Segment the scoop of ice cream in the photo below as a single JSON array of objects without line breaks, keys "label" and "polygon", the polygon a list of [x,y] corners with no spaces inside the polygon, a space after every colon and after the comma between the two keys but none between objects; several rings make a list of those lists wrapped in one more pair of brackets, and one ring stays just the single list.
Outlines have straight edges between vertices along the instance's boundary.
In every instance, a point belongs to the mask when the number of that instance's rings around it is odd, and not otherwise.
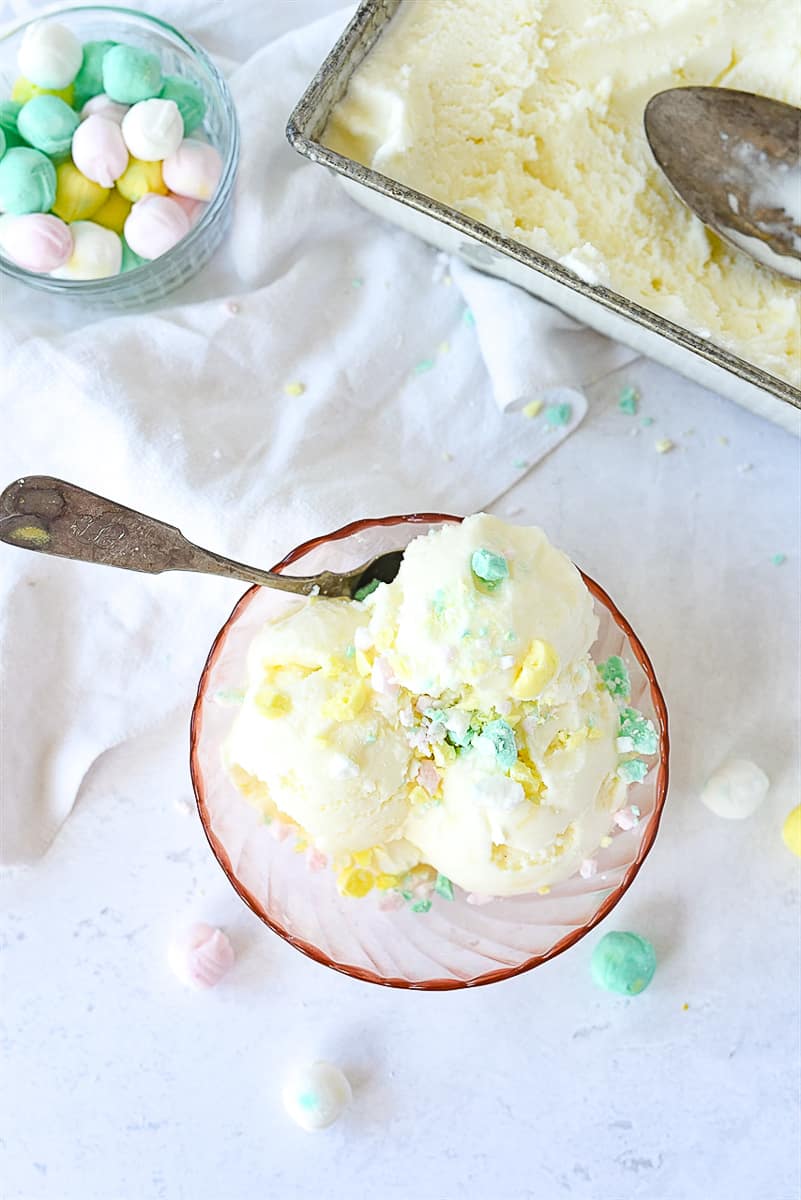
[{"label": "scoop of ice cream", "polygon": [[376,591],[369,633],[395,679],[413,693],[438,697],[447,694],[485,712],[512,699],[533,700],[555,684],[564,667],[589,650],[598,626],[591,598],[576,568],[562,552],[554,548],[540,529],[511,526],[494,517],[480,513],[457,525],[446,525],[409,544],[395,582]]},{"label": "scoop of ice cream", "polygon": [[[529,892],[570,876],[591,855],[611,826],[613,812],[623,803],[627,785],[616,776],[617,754],[615,744],[619,714],[609,694],[598,689],[595,668],[589,667],[585,692],[535,717],[512,713],[507,722],[491,722],[445,770],[440,803],[412,807],[405,834],[417,845],[424,860],[433,864],[452,881],[470,892],[500,896]],[[501,751],[493,726],[504,723],[513,737],[509,758]]]},{"label": "scoop of ice cream", "polygon": [[407,769],[412,755],[409,743],[394,719],[394,707],[375,694],[357,666],[354,640],[366,617],[360,605],[335,600],[314,599],[281,620],[268,625],[254,641],[249,654],[249,683],[244,702],[226,744],[226,760],[267,785],[266,813],[288,817],[304,829],[321,851],[336,856],[369,848],[397,837],[406,815]]}]

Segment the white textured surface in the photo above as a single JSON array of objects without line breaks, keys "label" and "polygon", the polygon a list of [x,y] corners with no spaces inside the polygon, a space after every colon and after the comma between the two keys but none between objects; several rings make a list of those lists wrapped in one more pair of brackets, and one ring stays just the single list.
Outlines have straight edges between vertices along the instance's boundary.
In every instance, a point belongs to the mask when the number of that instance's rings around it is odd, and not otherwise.
[{"label": "white textured surface", "polygon": [[[154,733],[104,755],[90,772],[75,811],[46,857],[32,870],[4,877],[0,891],[0,1002],[3,1016],[0,1168],[1,1200],[312,1200],[375,1193],[390,1200],[796,1200],[799,1190],[799,863],[780,842],[781,821],[797,799],[799,533],[798,441],[656,366],[641,363],[590,390],[590,411],[580,431],[495,507],[500,514],[538,522],[608,589],[640,633],[665,687],[672,718],[673,780],[661,834],[633,889],[602,929],[634,928],[654,941],[661,963],[648,993],[630,1000],[597,992],[588,980],[592,935],[571,952],[527,976],[471,993],[421,996],[360,985],[307,961],[264,929],[231,892],[184,802],[189,798],[186,731],[192,696]],[[281,1081],[296,1059],[320,1056],[341,1065],[354,1086],[354,1104],[336,1126],[313,1140],[290,1124],[281,1109]],[[239,955],[232,973],[210,994],[189,994],[171,977],[164,952],[176,928],[202,918],[227,930]],[[764,806],[748,822],[726,824],[705,810],[697,796],[710,771],[730,753],[751,757],[765,768],[773,784]],[[195,594],[211,635],[236,599],[237,587],[197,582]],[[644,412],[658,419],[648,430],[615,409],[621,381],[640,383]],[[334,6],[293,0],[273,5],[276,30]],[[232,53],[219,24],[206,40],[217,52]],[[215,4],[196,9],[194,29],[202,37]],[[652,442],[671,436],[678,449],[659,457]],[[788,555],[781,568],[769,562],[774,551]]]}]

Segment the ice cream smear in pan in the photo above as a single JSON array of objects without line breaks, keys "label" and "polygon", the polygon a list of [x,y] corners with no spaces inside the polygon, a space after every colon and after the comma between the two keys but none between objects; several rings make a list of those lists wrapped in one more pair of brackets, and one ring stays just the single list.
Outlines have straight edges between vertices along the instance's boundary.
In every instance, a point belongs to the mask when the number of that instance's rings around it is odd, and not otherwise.
[{"label": "ice cream smear in pan", "polygon": [[642,123],[648,98],[668,88],[708,85],[749,92],[801,106],[801,17],[796,0],[642,0],[637,4],[610,0],[403,0],[393,20],[356,70],[323,135],[326,146],[446,204],[567,267],[586,282],[607,287],[779,377],[801,387],[801,297],[796,281],[779,277],[707,230],[673,193],[650,153]]},{"label": "ice cream smear in pan", "polygon": [[483,513],[419,536],[408,545],[397,577],[359,601],[310,597],[262,628],[248,650],[246,689],[222,753],[232,779],[281,837],[291,833],[314,867],[331,867],[341,892],[358,898],[374,891],[424,912],[436,894],[450,900],[457,886],[475,897],[508,896],[545,889],[575,874],[592,875],[594,853],[615,827],[629,829],[640,819],[636,803],[629,804],[629,789],[646,776],[659,746],[652,722],[631,706],[627,665],[616,655],[597,664],[589,653],[599,627],[592,598],[579,572],[537,527],[515,527]]}]

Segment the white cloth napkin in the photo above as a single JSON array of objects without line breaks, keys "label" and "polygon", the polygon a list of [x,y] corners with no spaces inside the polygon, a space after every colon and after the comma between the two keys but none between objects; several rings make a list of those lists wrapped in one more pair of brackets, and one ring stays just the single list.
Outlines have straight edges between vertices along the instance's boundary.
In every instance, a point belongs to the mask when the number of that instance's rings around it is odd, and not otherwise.
[{"label": "white cloth napkin", "polygon": [[[552,429],[545,419],[500,410],[540,391],[540,380],[577,385],[616,365],[615,350],[515,288],[456,265],[442,272],[435,251],[359,209],[328,173],[297,156],[283,139],[287,114],[346,22],[341,12],[257,50],[229,72],[242,126],[243,150],[232,234],[208,268],[160,308],[145,314],[102,315],[3,280],[0,343],[4,437],[0,443],[0,486],[23,474],[53,474],[174,523],[192,540],[243,560],[269,565],[299,541],[361,516],[420,510],[470,512],[486,506],[575,428],[584,412],[583,395],[572,393],[569,423]],[[244,587],[235,583],[175,574],[153,577],[76,564],[0,545],[0,650],[2,654],[0,862],[25,864],[43,853],[66,817],[92,764],[106,750],[190,707],[210,641]],[[209,12],[187,2],[160,13],[216,48]],[[214,6],[217,23],[229,19],[231,6]]]}]

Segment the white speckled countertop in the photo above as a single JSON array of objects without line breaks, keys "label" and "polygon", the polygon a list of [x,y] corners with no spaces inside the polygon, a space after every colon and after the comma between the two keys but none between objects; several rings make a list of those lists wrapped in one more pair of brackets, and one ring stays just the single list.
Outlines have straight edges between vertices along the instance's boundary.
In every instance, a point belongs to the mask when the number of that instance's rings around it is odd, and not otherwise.
[{"label": "white speckled countertop", "polygon": [[[499,514],[537,522],[610,592],[642,636],[666,692],[672,723],[672,782],[660,836],[633,888],[602,928],[636,930],[654,941],[660,964],[650,990],[630,1000],[597,991],[589,980],[589,954],[600,933],[529,975],[475,991],[420,996],[360,984],[308,961],[265,929],[232,892],[210,852],[191,805],[186,731],[192,696],[161,730],[106,753],[91,770],[72,815],[44,859],[31,869],[0,876],[0,1199],[14,1200],[354,1200],[797,1200],[801,1187],[799,1150],[801,865],[781,844],[780,823],[799,797],[798,611],[801,600],[801,495],[798,440],[655,365],[641,362],[589,389],[590,410],[581,428],[494,507]],[[339,1062],[354,1085],[354,1105],[338,1125],[314,1137],[290,1125],[280,1105],[280,1083],[293,1060],[319,1056]],[[223,925],[239,953],[235,970],[215,992],[185,992],[167,970],[166,949],[172,929],[192,919]],[[699,804],[698,791],[708,773],[731,753],[755,758],[773,781],[765,806],[746,823],[724,823]],[[267,38],[337,7],[333,0],[237,0],[250,28]],[[230,52],[213,4],[198,8],[195,28],[215,52]],[[635,383],[643,396],[640,417],[627,417],[616,408],[621,383]],[[222,622],[238,592],[233,584],[229,600],[208,592],[210,628]],[[660,457],[653,442],[672,437],[677,449]]]}]

